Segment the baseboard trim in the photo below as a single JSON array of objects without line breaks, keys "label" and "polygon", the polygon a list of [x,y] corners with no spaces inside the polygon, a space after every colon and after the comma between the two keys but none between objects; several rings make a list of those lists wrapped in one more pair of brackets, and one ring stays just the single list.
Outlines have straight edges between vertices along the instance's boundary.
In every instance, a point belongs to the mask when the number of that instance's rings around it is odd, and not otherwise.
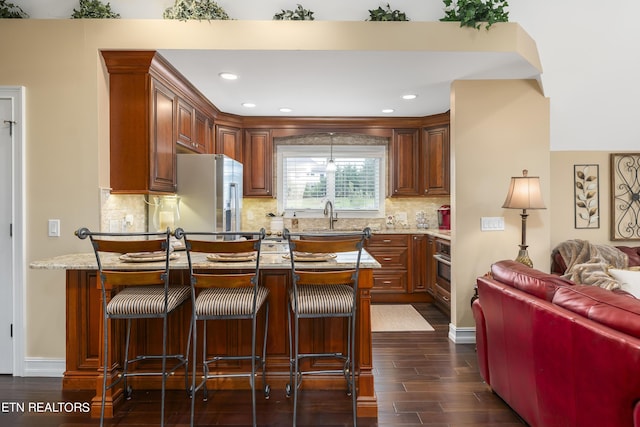
[{"label": "baseboard trim", "polygon": [[475,344],[476,342],[475,327],[457,327],[453,324],[449,324],[449,332],[448,336],[450,340],[456,344]]},{"label": "baseboard trim", "polygon": [[23,376],[26,377],[63,377],[66,367],[65,359],[33,358],[25,358]]}]

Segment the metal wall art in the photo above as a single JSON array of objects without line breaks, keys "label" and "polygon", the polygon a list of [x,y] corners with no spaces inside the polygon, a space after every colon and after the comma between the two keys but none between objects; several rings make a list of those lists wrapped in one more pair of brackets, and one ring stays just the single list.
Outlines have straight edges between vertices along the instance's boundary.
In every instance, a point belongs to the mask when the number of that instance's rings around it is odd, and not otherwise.
[{"label": "metal wall art", "polygon": [[574,166],[574,197],[575,229],[587,229],[591,228],[596,229],[600,227],[599,190],[599,166],[596,164],[578,164]]},{"label": "metal wall art", "polygon": [[640,240],[640,183],[639,179],[640,165],[640,153],[610,153],[610,159],[611,181],[611,215],[610,240]]}]

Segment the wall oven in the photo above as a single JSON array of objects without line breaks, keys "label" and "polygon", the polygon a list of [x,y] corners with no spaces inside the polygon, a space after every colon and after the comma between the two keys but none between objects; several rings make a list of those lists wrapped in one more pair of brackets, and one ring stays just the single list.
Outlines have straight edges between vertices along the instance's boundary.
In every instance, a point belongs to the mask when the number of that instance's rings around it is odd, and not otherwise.
[{"label": "wall oven", "polygon": [[437,297],[442,300],[443,303],[448,304],[450,303],[451,284],[451,245],[450,241],[443,239],[437,239],[435,243],[435,253],[433,256],[435,260],[435,273],[437,293]]}]

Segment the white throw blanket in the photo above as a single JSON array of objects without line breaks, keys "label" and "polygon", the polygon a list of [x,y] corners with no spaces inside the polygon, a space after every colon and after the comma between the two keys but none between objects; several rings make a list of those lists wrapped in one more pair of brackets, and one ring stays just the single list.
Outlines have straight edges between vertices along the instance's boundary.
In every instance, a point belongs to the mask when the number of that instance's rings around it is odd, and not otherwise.
[{"label": "white throw blanket", "polygon": [[566,241],[558,245],[555,250],[561,255],[567,268],[563,277],[578,283],[595,286],[611,290],[620,288],[620,283],[608,274],[608,268],[613,267],[623,269],[628,268],[628,256],[623,252],[611,245],[593,244],[585,240],[574,239]]}]

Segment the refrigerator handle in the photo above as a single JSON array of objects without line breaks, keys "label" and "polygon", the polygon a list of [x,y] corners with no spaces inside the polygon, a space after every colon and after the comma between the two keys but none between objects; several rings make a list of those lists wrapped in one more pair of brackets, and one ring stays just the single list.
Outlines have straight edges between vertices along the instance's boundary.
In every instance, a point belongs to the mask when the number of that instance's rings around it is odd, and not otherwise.
[{"label": "refrigerator handle", "polygon": [[238,192],[238,184],[233,182],[228,185],[230,185],[231,194],[233,198],[233,207],[234,211],[233,213],[235,217],[235,226],[233,231],[239,231],[240,223],[241,219],[240,218],[240,210]]}]

